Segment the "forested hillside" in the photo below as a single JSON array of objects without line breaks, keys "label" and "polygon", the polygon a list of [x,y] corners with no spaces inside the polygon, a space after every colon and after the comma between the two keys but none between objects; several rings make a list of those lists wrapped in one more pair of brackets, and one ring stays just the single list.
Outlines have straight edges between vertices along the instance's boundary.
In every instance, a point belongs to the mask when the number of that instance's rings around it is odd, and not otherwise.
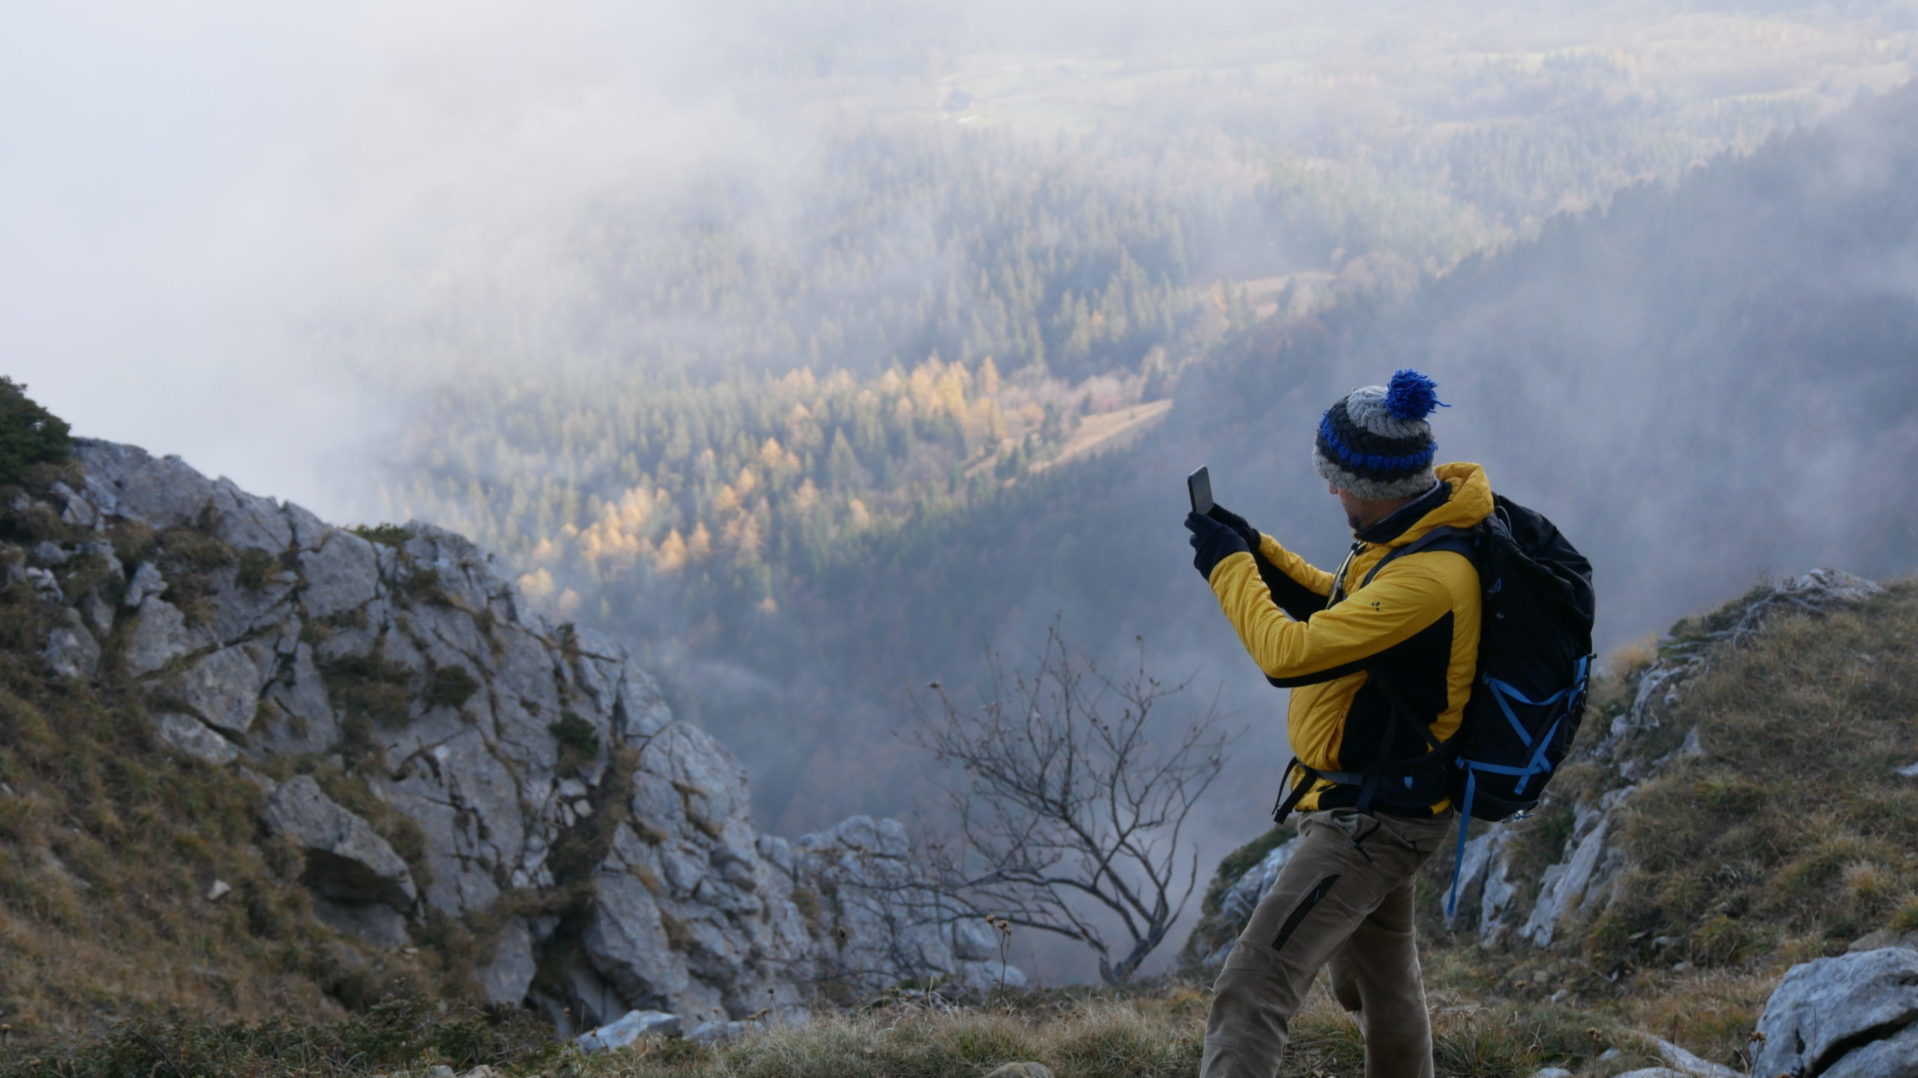
[{"label": "forested hillside", "polygon": [[665,224],[609,207],[583,252],[618,319],[600,331],[622,359],[587,348],[535,373],[485,365],[433,395],[421,410],[409,470],[394,477],[387,504],[451,521],[528,562],[534,592],[604,595],[604,587],[638,587],[657,574],[691,577],[770,601],[788,577],[811,572],[918,513],[941,513],[1058,456],[1084,413],[1103,414],[1165,397],[1180,366],[1228,325],[1252,320],[1243,295],[1200,287],[1188,252],[1222,220],[1218,208],[1154,196],[1146,185],[1106,183],[1084,157],[1021,149],[999,137],[869,136],[835,148],[844,176],[778,236],[739,224],[754,218],[719,201],[693,219]]},{"label": "forested hillside", "polygon": [[[773,818],[823,792],[805,774],[839,759],[847,742],[911,769],[913,758],[873,730],[895,727],[909,670],[972,671],[988,642],[1020,647],[1022,618],[988,594],[1049,595],[1028,579],[1029,528],[1053,520],[1031,498],[1077,507],[1100,472],[1082,467],[1092,451],[1123,447],[1159,421],[1194,363],[1230,361],[1234,342],[1340,305],[1362,309],[1520,227],[1558,194],[1576,201],[1602,194],[1602,179],[1569,180],[1567,157],[1532,124],[1464,123],[1427,164],[1381,162],[1390,140],[1373,131],[1344,157],[1263,157],[1244,139],[1229,170],[1199,138],[1172,138],[1150,165],[1114,171],[1137,136],[1090,134],[1044,146],[989,131],[877,128],[833,143],[826,187],[798,197],[724,188],[678,211],[605,205],[574,240],[599,316],[567,330],[572,349],[531,371],[484,347],[416,411],[379,515],[430,519],[470,533],[520,566],[522,586],[561,615],[617,631],[667,676],[682,707],[743,748]],[[1737,145],[1756,112],[1728,110],[1714,122],[1672,120],[1662,145],[1668,175],[1702,145]],[[1054,607],[1128,609],[1139,589],[1088,599],[1094,567],[1120,552],[1085,551],[1050,573]],[[1528,80],[1556,101],[1585,95],[1611,68],[1558,60]],[[917,577],[916,565],[956,560],[993,579]],[[1643,134],[1610,174],[1614,183],[1651,166]],[[767,709],[784,717],[780,742],[754,738]],[[1454,176],[1442,198],[1421,186],[1427,176]],[[838,792],[847,805],[897,794]],[[1592,108],[1588,123],[1618,123],[1617,111]],[[827,660],[815,649],[856,625]],[[1497,191],[1469,177],[1508,176]]]},{"label": "forested hillside", "polygon": [[[1393,67],[1363,47],[1317,67],[1181,68],[1174,53],[963,55],[925,69],[940,91],[883,119],[845,123],[780,175],[724,175],[672,197],[608,195],[567,219],[567,277],[550,292],[509,293],[446,324],[460,372],[410,403],[372,519],[425,518],[475,535],[560,615],[615,632],[661,673],[680,712],[707,724],[746,758],[766,822],[799,829],[850,811],[894,811],[921,793],[924,760],[892,735],[909,709],[906,687],[936,677],[963,684],[996,646],[1015,662],[1056,612],[1073,642],[1098,656],[1142,633],[1159,672],[1228,686],[1227,702],[1262,733],[1240,760],[1246,802],[1283,757],[1269,720],[1283,700],[1237,678],[1236,651],[1183,571],[1180,475],[1210,462],[1222,498],[1323,559],[1336,556],[1341,530],[1307,464],[1308,431],[1332,395],[1411,363],[1433,371],[1456,411],[1440,414],[1442,452],[1483,457],[1497,482],[1615,550],[1676,542],[1673,522],[1648,508],[1701,503],[1691,489],[1642,498],[1662,460],[1598,472],[1586,463],[1676,438],[1693,453],[1684,475],[1724,470],[1675,414],[1653,425],[1631,416],[1687,398],[1657,388],[1696,292],[1749,296],[1768,252],[1729,253],[1742,209],[1711,176],[1774,174],[1822,151],[1802,139],[1738,161],[1766,135],[1818,115],[1831,88],[1863,77],[1835,61],[1880,14],[1796,15],[1585,26],[1589,46],[1528,49],[1503,31],[1471,51],[1445,37]],[[1624,636],[1763,567],[1796,568],[1799,552],[1849,548],[1850,531],[1801,516],[1767,524],[1725,564],[1688,565],[1607,594],[1608,632]],[[1722,151],[1733,154],[1675,196],[1662,187]],[[856,95],[871,87],[838,66],[819,85]],[[1738,375],[1694,364],[1697,397]],[[1634,363],[1646,373],[1615,387],[1600,372]],[[1572,482],[1609,500],[1555,503]],[[1703,407],[1720,439],[1730,395]],[[1725,344],[1717,314],[1693,339]],[[1528,315],[1507,296],[1545,288]],[[1312,51],[1305,29],[1274,56]],[[1689,198],[1724,211],[1695,221]],[[1766,195],[1788,216],[1798,194]],[[1504,378],[1529,381],[1523,408]]]}]

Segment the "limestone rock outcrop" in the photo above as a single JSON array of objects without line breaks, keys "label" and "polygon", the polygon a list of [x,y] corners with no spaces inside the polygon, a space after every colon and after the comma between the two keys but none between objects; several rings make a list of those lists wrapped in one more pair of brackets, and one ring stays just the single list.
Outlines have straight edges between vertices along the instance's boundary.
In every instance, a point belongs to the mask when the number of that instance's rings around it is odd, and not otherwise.
[{"label": "limestone rock outcrop", "polygon": [[[130,684],[144,699],[156,746],[204,765],[240,770],[266,790],[263,831],[300,849],[317,911],[334,927],[381,946],[414,946],[437,919],[484,925],[485,956],[473,975],[487,1000],[542,1007],[569,1034],[639,1010],[673,1014],[687,1027],[798,1011],[821,984],[863,991],[908,979],[942,976],[979,986],[1022,982],[976,925],[920,924],[887,913],[915,907],[907,835],[895,821],[858,818],[791,843],[753,828],[742,766],[702,729],[675,721],[655,682],[612,641],[533,613],[490,557],[460,536],[421,523],[351,531],[129,446],[77,440],[78,484],[56,483],[41,497],[67,531],[16,555],[0,547],[6,580],[29,586],[48,612],[40,657],[55,676]],[[565,894],[573,904],[558,912],[542,896]]]},{"label": "limestone rock outcrop", "polygon": [[1758,1025],[1759,1049],[1752,1071],[1755,1075],[1815,1075],[1821,1078],[1879,1078],[1883,1076],[1918,1074],[1918,949],[1891,947],[1810,961],[1791,968],[1771,995]]},{"label": "limestone rock outcrop", "polygon": [[1238,935],[1249,921],[1259,901],[1275,881],[1279,873],[1296,848],[1297,839],[1293,836],[1278,844],[1249,869],[1227,884],[1217,903],[1194,929],[1183,951],[1184,961],[1203,971],[1216,971],[1222,968]]}]

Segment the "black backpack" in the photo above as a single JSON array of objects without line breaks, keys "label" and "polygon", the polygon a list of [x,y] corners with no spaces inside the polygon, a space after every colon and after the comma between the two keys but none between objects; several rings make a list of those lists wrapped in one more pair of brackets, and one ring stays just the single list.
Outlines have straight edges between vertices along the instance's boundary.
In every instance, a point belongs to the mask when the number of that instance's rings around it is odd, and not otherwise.
[{"label": "black backpack", "polygon": [[[1441,527],[1387,554],[1365,577],[1366,584],[1391,560],[1424,550],[1453,550],[1471,558],[1480,576],[1483,604],[1477,676],[1457,734],[1411,768],[1429,773],[1435,764],[1445,766],[1448,796],[1461,813],[1457,853],[1462,862],[1470,819],[1503,820],[1533,808],[1570,747],[1583,715],[1592,659],[1594,603],[1590,564],[1545,516],[1495,494],[1493,514],[1473,529]],[[1387,762],[1380,761],[1362,775],[1367,789],[1377,785]],[[1280,807],[1288,810],[1310,784],[1308,776]],[[1454,912],[1458,879],[1456,867],[1446,916]],[[1361,776],[1338,775],[1335,782]]]}]

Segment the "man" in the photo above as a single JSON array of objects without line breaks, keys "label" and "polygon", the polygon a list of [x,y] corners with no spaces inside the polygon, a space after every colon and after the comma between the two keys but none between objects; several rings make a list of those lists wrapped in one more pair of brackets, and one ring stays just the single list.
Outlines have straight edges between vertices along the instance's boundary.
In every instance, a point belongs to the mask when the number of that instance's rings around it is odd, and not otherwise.
[{"label": "man", "polygon": [[1245,647],[1273,685],[1291,689],[1288,736],[1296,758],[1288,773],[1299,818],[1297,846],[1233,947],[1218,979],[1204,1042],[1202,1078],[1273,1078],[1289,1038],[1289,1024],[1320,967],[1328,964],[1333,994],[1358,1020],[1365,1037],[1367,1078],[1430,1078],[1435,1068],[1415,940],[1412,877],[1443,842],[1454,817],[1437,748],[1457,731],[1475,674],[1481,609],[1478,575],[1468,557],[1451,550],[1425,549],[1381,563],[1392,549],[1410,544],[1437,526],[1471,528],[1492,513],[1492,490],[1477,464],[1432,465],[1436,448],[1426,416],[1438,405],[1431,380],[1404,369],[1389,384],[1356,389],[1325,412],[1316,440],[1315,463],[1344,510],[1357,540],[1337,574],[1319,570],[1223,508],[1187,517],[1195,560]]}]

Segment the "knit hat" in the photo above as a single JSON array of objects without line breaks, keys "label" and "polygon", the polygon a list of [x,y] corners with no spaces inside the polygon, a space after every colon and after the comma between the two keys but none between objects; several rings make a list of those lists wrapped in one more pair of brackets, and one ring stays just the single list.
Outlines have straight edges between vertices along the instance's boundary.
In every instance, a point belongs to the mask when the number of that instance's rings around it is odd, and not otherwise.
[{"label": "knit hat", "polygon": [[1397,370],[1388,385],[1357,388],[1325,411],[1315,440],[1314,457],[1319,474],[1335,486],[1364,500],[1386,501],[1414,497],[1427,492],[1436,482],[1433,466],[1436,445],[1425,417],[1442,404],[1436,397],[1434,381],[1414,369]]}]

